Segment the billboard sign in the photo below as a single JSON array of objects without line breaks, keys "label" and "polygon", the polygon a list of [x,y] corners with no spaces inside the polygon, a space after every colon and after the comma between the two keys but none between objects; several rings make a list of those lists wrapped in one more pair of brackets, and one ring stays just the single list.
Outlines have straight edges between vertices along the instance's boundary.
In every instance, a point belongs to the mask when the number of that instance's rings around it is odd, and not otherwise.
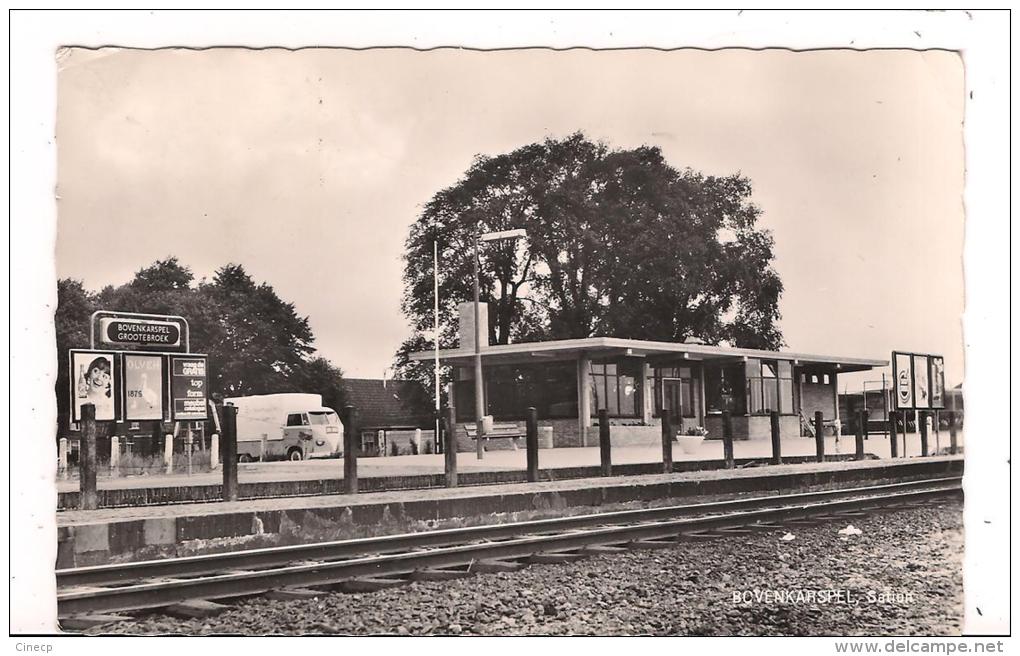
[{"label": "billboard sign", "polygon": [[912,355],[912,364],[914,380],[914,401],[916,409],[926,409],[930,407],[929,373],[928,356],[922,355]]},{"label": "billboard sign", "polygon": [[171,402],[172,420],[176,421],[187,420],[208,420],[207,404],[208,398],[207,384],[206,357],[202,355],[194,355],[182,356],[170,355]]},{"label": "billboard sign", "polygon": [[906,409],[913,409],[914,405],[913,386],[913,378],[910,354],[893,352],[892,358],[895,395],[895,407],[897,410]]},{"label": "billboard sign", "polygon": [[125,421],[164,420],[166,378],[165,357],[161,355],[126,353],[123,356],[124,388],[124,409]]},{"label": "billboard sign", "polygon": [[72,421],[78,423],[81,419],[81,406],[90,403],[95,406],[95,420],[100,421],[116,421],[121,418],[118,410],[119,388],[118,361],[114,352],[72,349],[69,353]]},{"label": "billboard sign", "polygon": [[944,408],[945,392],[944,358],[938,355],[910,353],[893,351],[892,360],[895,395],[895,410],[923,410]]},{"label": "billboard sign", "polygon": [[930,368],[931,408],[940,409],[945,408],[945,384],[944,359],[940,356],[932,356],[929,360]]}]

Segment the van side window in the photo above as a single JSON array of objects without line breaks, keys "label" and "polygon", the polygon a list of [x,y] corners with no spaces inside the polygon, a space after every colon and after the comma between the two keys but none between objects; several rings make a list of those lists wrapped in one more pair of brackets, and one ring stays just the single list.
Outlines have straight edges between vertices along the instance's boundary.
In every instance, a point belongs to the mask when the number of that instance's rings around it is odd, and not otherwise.
[{"label": "van side window", "polygon": [[287,421],[287,426],[302,426],[302,416],[299,412],[294,414],[289,414]]}]

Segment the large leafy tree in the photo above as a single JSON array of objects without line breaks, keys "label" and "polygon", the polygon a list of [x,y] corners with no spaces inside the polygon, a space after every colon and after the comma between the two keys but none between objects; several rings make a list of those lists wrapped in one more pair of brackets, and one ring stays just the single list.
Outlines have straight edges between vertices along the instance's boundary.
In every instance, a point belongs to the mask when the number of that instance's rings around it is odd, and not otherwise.
[{"label": "large leafy tree", "polygon": [[751,181],[738,174],[719,177],[670,166],[656,146],[615,151],[578,133],[561,140],[551,139],[493,157],[479,156],[456,185],[436,193],[412,225],[406,242],[403,309],[414,332],[397,353],[396,364],[406,375],[428,380],[406,356],[431,342],[433,291],[433,243],[439,245],[440,342],[446,347],[456,344],[456,305],[472,297],[475,234],[524,227],[528,233],[526,243],[496,242],[481,244],[480,255],[481,300],[490,304],[489,343],[603,336],[675,341],[694,336],[714,344],[725,341],[735,346],[776,348],[782,345],[778,306],[783,284],[772,267],[773,241],[769,232],[756,226],[761,210],[751,202]]},{"label": "large leafy tree", "polygon": [[68,418],[67,351],[71,348],[86,348],[89,343],[89,324],[91,313],[97,309],[184,316],[190,325],[190,351],[208,354],[210,389],[215,395],[226,396],[282,392],[302,392],[321,393],[326,406],[342,409],[344,395],[342,371],[323,358],[314,357],[314,338],[307,319],[297,314],[294,305],[281,299],[269,284],[255,282],[240,265],[230,264],[217,270],[212,280],[195,281],[191,270],[170,256],[137,272],[132,280],[118,287],[108,287],[96,294],[87,291],[78,280],[58,280],[58,304],[55,316],[58,358],[58,378],[56,387],[59,429],[66,430]]}]

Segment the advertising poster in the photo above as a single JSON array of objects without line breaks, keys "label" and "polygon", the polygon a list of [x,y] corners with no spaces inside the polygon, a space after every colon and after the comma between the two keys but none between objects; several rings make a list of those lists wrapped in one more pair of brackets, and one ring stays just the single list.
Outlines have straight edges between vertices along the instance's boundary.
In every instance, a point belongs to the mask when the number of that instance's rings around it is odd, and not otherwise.
[{"label": "advertising poster", "polygon": [[929,376],[928,357],[923,355],[913,355],[913,362],[914,384],[914,399],[915,407],[919,409],[930,408],[930,403]]},{"label": "advertising poster", "polygon": [[897,353],[893,352],[893,359],[896,409],[911,409],[914,407],[913,378],[911,367],[911,359],[909,354]]},{"label": "advertising poster", "polygon": [[207,408],[207,387],[206,358],[202,356],[170,356],[171,368],[171,377],[172,417],[173,421],[184,420],[204,420],[208,419]]},{"label": "advertising poster", "polygon": [[118,419],[116,400],[119,394],[117,386],[119,378],[116,368],[117,361],[113,352],[88,351],[79,351],[71,350],[70,354],[71,408],[73,422],[79,422],[81,418],[81,406],[90,403],[95,406],[95,420],[100,421],[114,421]]},{"label": "advertising poster", "polygon": [[126,421],[163,420],[164,415],[164,403],[165,373],[163,356],[153,355],[124,354],[124,412]]},{"label": "advertising poster", "polygon": [[945,383],[944,360],[941,356],[931,356],[930,361],[931,407],[937,409],[941,409],[945,407]]}]

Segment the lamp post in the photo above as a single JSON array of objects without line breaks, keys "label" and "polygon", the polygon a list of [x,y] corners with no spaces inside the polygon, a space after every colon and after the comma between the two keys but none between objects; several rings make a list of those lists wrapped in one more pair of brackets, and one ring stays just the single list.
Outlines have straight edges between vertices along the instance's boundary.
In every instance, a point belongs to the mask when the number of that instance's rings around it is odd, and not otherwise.
[{"label": "lamp post", "polygon": [[482,241],[488,242],[525,237],[527,232],[523,229],[518,229],[480,234],[476,223],[475,236],[474,269],[474,368],[475,390],[476,442],[476,455],[479,460],[484,458],[484,435],[483,418],[485,413],[484,396],[484,390],[481,354],[480,296],[479,261],[479,246]]}]

